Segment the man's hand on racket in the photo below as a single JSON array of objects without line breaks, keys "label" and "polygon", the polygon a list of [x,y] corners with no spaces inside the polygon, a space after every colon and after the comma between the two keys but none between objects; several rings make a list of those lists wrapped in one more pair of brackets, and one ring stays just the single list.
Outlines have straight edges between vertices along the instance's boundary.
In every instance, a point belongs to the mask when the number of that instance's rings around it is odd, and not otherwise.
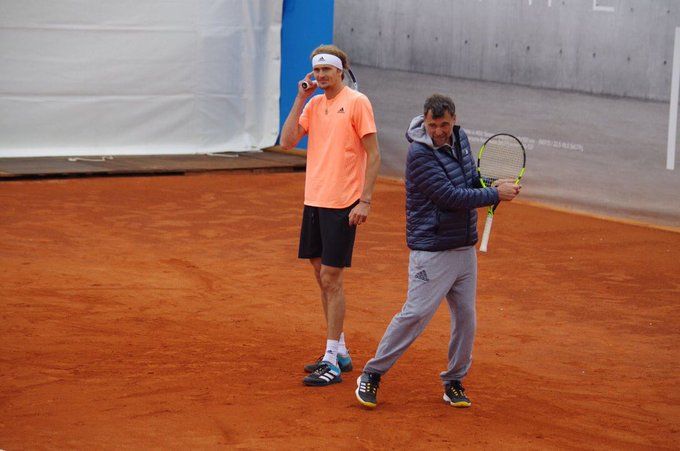
[{"label": "man's hand on racket", "polygon": [[358,225],[365,223],[370,212],[370,204],[364,202],[359,202],[349,213],[349,226]]},{"label": "man's hand on racket", "polygon": [[310,97],[315,91],[317,87],[317,82],[311,78],[314,72],[311,72],[306,74],[305,78],[298,83],[298,95],[304,98]]},{"label": "man's hand on racket", "polygon": [[499,199],[502,201],[510,201],[514,199],[519,193],[521,189],[521,185],[516,184],[515,179],[500,179],[495,181],[492,185],[494,187],[498,190],[499,194]]}]

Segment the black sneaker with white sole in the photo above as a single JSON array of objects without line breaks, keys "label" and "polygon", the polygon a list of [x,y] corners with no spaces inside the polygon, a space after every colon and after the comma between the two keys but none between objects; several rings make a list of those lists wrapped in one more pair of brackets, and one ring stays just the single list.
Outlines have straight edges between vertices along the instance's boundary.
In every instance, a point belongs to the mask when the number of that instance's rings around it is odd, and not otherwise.
[{"label": "black sneaker with white sole", "polygon": [[357,380],[357,389],[354,391],[358,401],[364,406],[371,408],[375,408],[377,404],[377,393],[379,386],[381,375],[376,373],[363,372]]},{"label": "black sneaker with white sole", "polygon": [[308,386],[326,386],[337,383],[342,382],[340,367],[323,360],[315,371],[303,379],[303,383]]},{"label": "black sneaker with white sole", "polygon": [[470,399],[466,395],[465,390],[460,381],[459,380],[455,380],[449,382],[445,384],[445,392],[443,396],[443,400],[451,405],[455,407],[470,407],[471,403]]},{"label": "black sneaker with white sole", "polygon": [[[344,373],[352,371],[353,367],[351,358],[349,354],[345,355],[338,354],[337,358],[338,362],[338,366],[341,372]],[[305,365],[304,371],[308,373],[313,373],[321,365],[324,356],[323,355],[318,358],[316,362],[309,364]]]}]

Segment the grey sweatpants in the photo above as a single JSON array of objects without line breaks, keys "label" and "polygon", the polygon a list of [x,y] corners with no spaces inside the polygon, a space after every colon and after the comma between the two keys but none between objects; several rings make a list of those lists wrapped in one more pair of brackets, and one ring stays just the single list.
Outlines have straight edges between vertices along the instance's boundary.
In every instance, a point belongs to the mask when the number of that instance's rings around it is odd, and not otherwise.
[{"label": "grey sweatpants", "polygon": [[461,380],[466,376],[471,364],[471,356],[476,327],[475,300],[476,296],[477,258],[474,246],[438,252],[411,251],[409,265],[409,281],[407,299],[401,311],[394,316],[379,344],[374,358],[367,362],[363,371],[384,374],[395,364],[398,359],[422,332],[433,316],[444,297],[446,297],[451,315],[451,326],[447,370],[440,374],[442,381]]}]

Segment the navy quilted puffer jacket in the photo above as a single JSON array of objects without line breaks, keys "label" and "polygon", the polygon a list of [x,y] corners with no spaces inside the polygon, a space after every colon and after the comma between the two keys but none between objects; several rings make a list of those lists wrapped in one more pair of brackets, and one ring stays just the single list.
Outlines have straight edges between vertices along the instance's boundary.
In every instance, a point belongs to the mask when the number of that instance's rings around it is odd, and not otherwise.
[{"label": "navy quilted puffer jacket", "polygon": [[413,119],[406,136],[410,144],[408,152],[406,170],[406,195],[407,241],[408,247],[413,250],[438,251],[473,245],[477,242],[477,208],[491,205],[498,202],[498,191],[494,188],[481,188],[474,159],[471,152],[468,139],[464,131],[456,126],[459,142],[453,148],[448,145],[435,149],[432,142],[423,125],[424,119],[422,115]]}]

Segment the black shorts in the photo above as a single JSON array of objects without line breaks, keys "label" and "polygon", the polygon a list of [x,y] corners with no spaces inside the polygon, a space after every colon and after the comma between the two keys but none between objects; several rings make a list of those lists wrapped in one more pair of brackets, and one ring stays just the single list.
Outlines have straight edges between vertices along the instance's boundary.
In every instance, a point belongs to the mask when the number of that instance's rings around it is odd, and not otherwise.
[{"label": "black shorts", "polygon": [[304,206],[300,238],[298,257],[303,259],[320,258],[323,265],[340,268],[351,266],[352,255],[357,225],[349,226],[349,212],[358,204],[358,200],[348,207],[340,209]]}]

